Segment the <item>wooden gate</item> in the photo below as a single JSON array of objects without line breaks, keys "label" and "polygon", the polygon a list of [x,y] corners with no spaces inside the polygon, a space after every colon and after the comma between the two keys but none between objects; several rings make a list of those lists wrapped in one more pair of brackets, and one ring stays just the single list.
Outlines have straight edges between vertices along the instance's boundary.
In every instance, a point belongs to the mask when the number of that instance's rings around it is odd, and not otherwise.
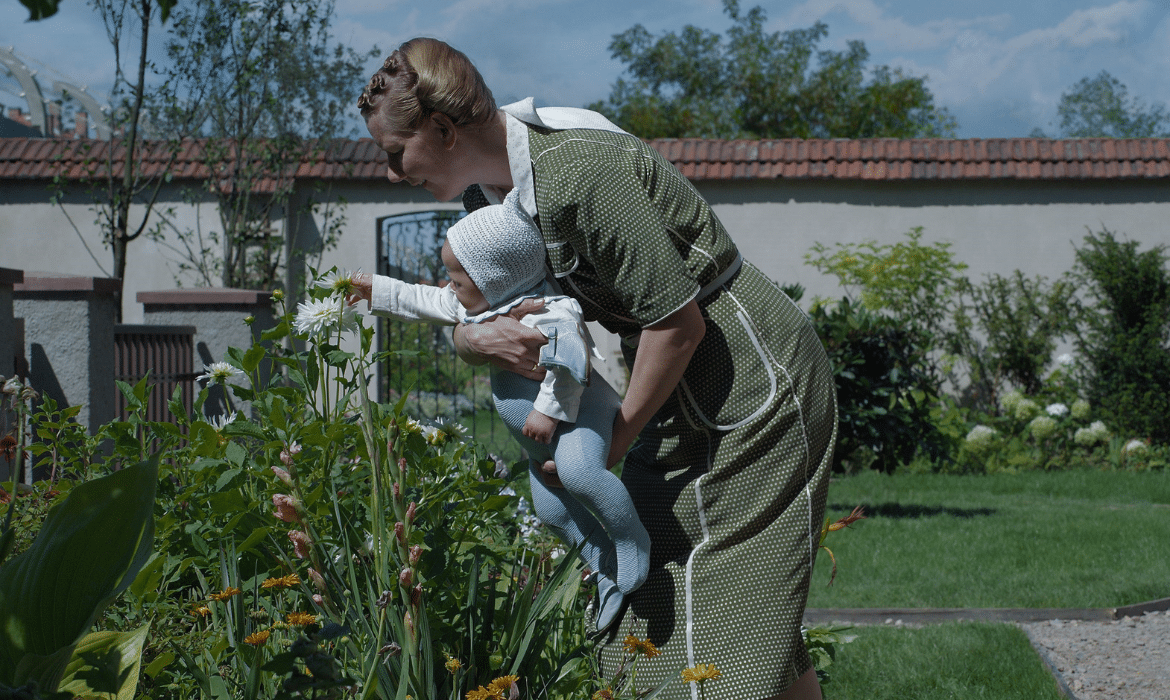
[{"label": "wooden gate", "polygon": [[[193,337],[196,330],[195,326],[177,326],[121,324],[115,327],[114,342],[115,378],[133,385],[149,374],[149,381],[154,387],[144,416],[151,421],[173,421],[168,404],[176,387],[181,387],[184,409],[189,415],[195,391],[195,375],[193,364]],[[123,420],[127,417],[127,401],[120,391],[115,390],[115,403],[117,415]]]}]

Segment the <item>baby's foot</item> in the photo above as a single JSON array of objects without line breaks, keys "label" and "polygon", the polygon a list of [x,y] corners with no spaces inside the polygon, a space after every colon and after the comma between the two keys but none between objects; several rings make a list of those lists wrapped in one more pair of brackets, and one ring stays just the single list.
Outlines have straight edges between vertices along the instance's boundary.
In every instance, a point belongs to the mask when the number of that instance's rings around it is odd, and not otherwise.
[{"label": "baby's foot", "polygon": [[614,540],[617,572],[615,577],[617,586],[627,595],[632,593],[645,583],[648,576],[650,564],[650,545],[649,538],[644,529],[639,527],[640,532],[628,538]]},{"label": "baby's foot", "polygon": [[600,635],[607,631],[619,617],[624,602],[625,596],[613,580],[602,574],[597,574],[597,581],[598,590],[595,605],[597,611],[595,635]]}]

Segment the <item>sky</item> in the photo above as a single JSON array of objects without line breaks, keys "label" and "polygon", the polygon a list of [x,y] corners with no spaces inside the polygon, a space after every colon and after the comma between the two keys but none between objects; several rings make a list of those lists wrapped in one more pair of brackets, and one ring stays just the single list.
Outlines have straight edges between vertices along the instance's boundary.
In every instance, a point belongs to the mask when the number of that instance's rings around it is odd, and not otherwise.
[{"label": "sky", "polygon": [[[1059,130],[1056,109],[1062,95],[1079,80],[1107,70],[1147,104],[1170,104],[1170,0],[985,0],[960,2],[940,0],[762,0],[768,32],[807,28],[820,19],[830,31],[821,48],[843,50],[851,39],[863,41],[870,53],[870,66],[885,65],[925,78],[938,106],[946,107],[956,119],[960,138],[1025,137],[1038,128],[1052,135]],[[640,23],[654,35],[692,25],[723,33],[731,24],[718,0],[336,0],[334,37],[362,51],[377,45],[383,55],[415,35],[441,38],[467,54],[476,63],[500,104],[533,95],[539,105],[583,106],[606,97],[624,66],[609,56],[612,36]],[[0,0],[0,47],[10,47],[39,74],[78,83],[100,93],[113,80],[113,55],[101,24],[89,6],[78,0],[63,0],[58,16],[28,24],[26,11],[17,0]],[[15,83],[0,72],[0,104],[10,107],[22,104]],[[741,10],[754,6],[749,0],[741,0]]]}]

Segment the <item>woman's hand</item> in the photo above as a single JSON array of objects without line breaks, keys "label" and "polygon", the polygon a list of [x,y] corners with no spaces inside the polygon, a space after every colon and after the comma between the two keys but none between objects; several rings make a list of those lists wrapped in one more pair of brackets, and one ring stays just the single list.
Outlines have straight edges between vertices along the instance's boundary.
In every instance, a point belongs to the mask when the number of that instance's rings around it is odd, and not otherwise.
[{"label": "woman's hand", "polygon": [[695,350],[705,334],[706,323],[696,301],[692,301],[661,321],[642,330],[628,388],[620,409],[614,420],[610,452],[606,466],[611,469],[623,458],[635,439],[653,415],[665,402],[680,380]]},{"label": "woman's hand", "polygon": [[540,299],[529,299],[516,306],[505,315],[501,315],[480,323],[456,326],[454,336],[457,354],[468,364],[481,365],[489,362],[498,367],[538,381],[544,378],[545,370],[537,365],[540,348],[548,342],[546,337],[539,331],[521,324],[518,319],[528,314],[540,311],[545,303]]}]

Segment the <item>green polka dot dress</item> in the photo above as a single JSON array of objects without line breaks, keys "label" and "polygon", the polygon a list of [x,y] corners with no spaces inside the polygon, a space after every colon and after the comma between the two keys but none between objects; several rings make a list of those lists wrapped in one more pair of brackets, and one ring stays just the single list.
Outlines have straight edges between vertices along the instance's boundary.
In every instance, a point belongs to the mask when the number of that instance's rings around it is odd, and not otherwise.
[{"label": "green polka dot dress", "polygon": [[837,423],[834,384],[826,353],[806,317],[767,277],[741,258],[728,234],[690,182],[659,153],[629,134],[583,129],[556,131],[527,127],[537,218],[548,248],[548,262],[564,291],[580,301],[587,317],[623,337],[627,362],[635,361],[637,333],[697,298],[708,329],[675,391],[642,432],[625,459],[622,478],[652,539],[649,582],[635,592],[621,622],[602,640],[604,672],[611,674],[621,660],[625,635],[651,639],[663,655],[638,667],[638,685],[654,686],[671,677],[676,679],[659,698],[698,698],[696,686],[678,680],[680,669],[700,663],[715,663],[723,677],[706,685],[708,699],[745,700],[768,697],[783,691],[811,666],[799,632],[822,520]]}]

